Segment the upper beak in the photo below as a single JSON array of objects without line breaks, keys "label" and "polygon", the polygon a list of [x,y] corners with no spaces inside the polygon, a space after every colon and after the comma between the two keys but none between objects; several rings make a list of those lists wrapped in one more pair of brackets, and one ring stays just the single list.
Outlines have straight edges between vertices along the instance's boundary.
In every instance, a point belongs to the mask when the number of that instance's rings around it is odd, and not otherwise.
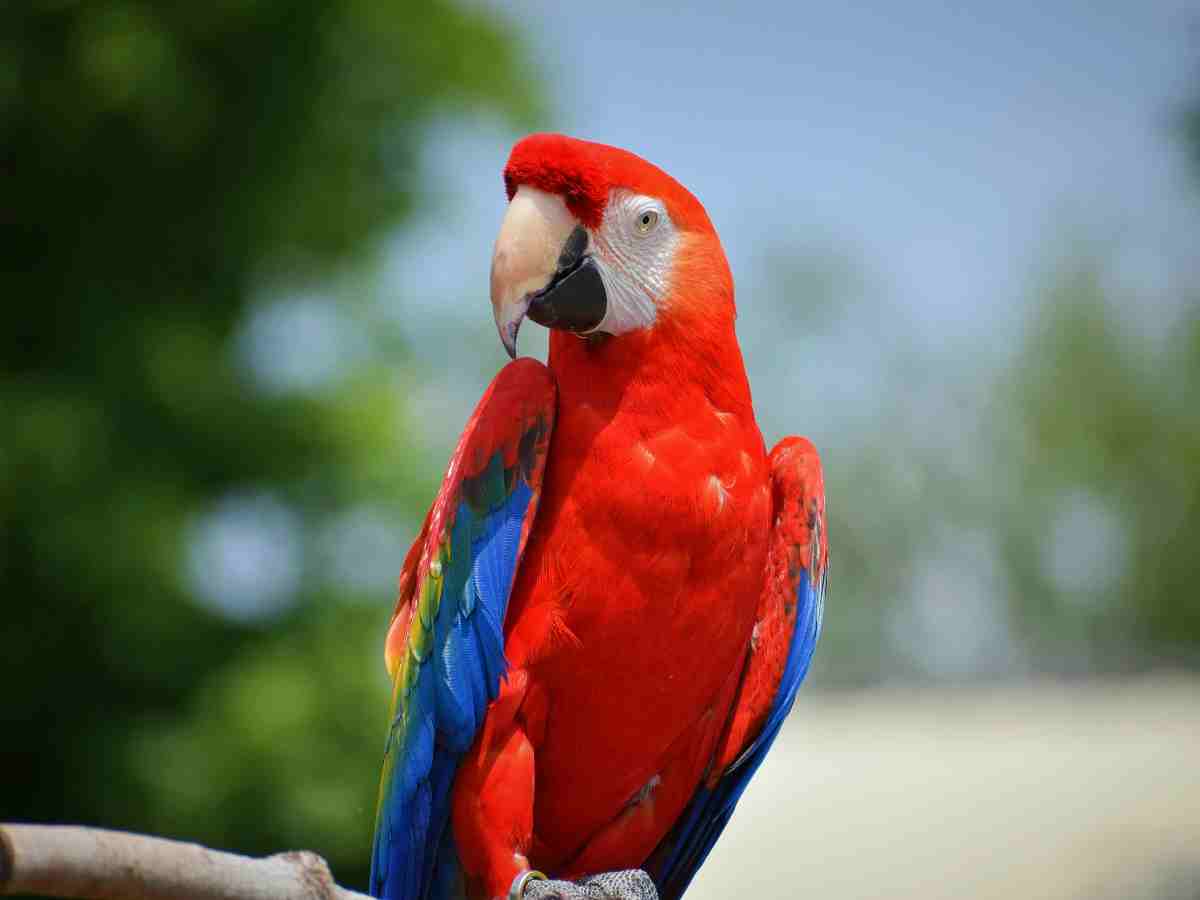
[{"label": "upper beak", "polygon": [[543,325],[579,332],[594,329],[603,319],[607,305],[602,282],[594,261],[587,255],[588,233],[569,211],[561,197],[523,184],[510,201],[495,244],[490,277],[491,298],[497,331],[511,358],[515,358],[519,328],[526,315]]}]

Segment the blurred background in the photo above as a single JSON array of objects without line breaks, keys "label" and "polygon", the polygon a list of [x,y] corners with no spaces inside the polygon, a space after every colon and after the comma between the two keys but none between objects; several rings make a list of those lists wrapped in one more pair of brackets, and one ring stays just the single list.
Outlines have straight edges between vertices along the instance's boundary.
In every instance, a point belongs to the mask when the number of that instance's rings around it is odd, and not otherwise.
[{"label": "blurred background", "polygon": [[[1200,13],[1188,3],[757,5],[696,4],[687,12],[621,0],[590,7],[520,2],[342,3],[17,0],[0,8],[0,283],[5,306],[0,441],[0,819],[75,822],[149,831],[256,854],[303,846],[325,855],[344,884],[364,885],[387,701],[381,646],[399,564],[470,409],[504,358],[487,306],[487,261],[505,200],[499,173],[514,138],[548,128],[628,147],[665,167],[703,199],[723,239],[738,283],[739,329],[767,443],[793,431],[810,435],[825,457],[833,566],[824,640],[789,727],[695,886],[693,896],[1200,898]],[[544,354],[544,337],[526,330],[524,352]]]}]

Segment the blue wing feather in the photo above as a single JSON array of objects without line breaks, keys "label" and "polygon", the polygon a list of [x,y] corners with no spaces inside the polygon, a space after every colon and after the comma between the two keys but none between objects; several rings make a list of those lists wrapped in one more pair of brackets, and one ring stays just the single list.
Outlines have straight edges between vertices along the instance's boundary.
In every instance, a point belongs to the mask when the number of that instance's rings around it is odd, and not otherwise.
[{"label": "blue wing feather", "polygon": [[[502,628],[524,536],[534,515],[553,414],[554,384],[545,368],[530,360],[521,360],[503,369],[479,405],[460,443],[434,511],[416,588],[405,651],[395,670],[393,718],[385,750],[370,881],[371,894],[391,900],[440,900],[461,894],[462,876],[449,825],[451,789],[461,757],[469,748],[506,671]],[[462,475],[460,463],[477,458],[487,462],[474,474]]]}]

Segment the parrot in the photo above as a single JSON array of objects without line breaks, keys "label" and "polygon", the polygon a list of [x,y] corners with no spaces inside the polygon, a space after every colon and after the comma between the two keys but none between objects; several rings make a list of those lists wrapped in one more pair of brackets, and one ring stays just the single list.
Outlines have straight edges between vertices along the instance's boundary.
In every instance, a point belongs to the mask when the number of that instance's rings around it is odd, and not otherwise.
[{"label": "parrot", "polygon": [[[821,628],[828,556],[823,477],[818,451],[805,437],[785,437],[768,452],[757,423],[735,325],[734,281],[718,236],[700,200],[662,169],[627,150],[559,134],[526,135],[513,146],[502,174],[507,200],[491,260],[490,295],[498,337],[511,358],[484,392],[453,451],[443,482],[403,563],[384,653],[393,688],[371,861],[370,890],[375,897],[415,900],[455,898],[669,900],[683,896],[781,728],[811,661]],[[526,318],[550,330],[547,362],[517,355],[518,331]]]}]

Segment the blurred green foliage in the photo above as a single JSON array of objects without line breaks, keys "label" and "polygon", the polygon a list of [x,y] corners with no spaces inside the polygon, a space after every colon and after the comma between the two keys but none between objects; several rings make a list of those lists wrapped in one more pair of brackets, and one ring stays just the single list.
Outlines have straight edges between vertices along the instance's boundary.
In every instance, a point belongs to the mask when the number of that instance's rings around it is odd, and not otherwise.
[{"label": "blurred green foliage", "polygon": [[[1165,666],[1200,667],[1200,417],[1200,269],[1194,256],[1180,265],[1163,296],[1149,297],[1114,270],[1107,248],[1095,246],[1064,255],[1043,279],[1032,322],[1017,355],[988,399],[986,439],[995,451],[976,475],[995,479],[994,502],[974,509],[975,522],[989,522],[999,540],[1014,623],[1036,668],[1054,671],[1117,672]],[[1178,132],[1194,176],[1200,184],[1200,81]],[[1072,552],[1081,532],[1098,531],[1108,539],[1091,542],[1103,555]],[[1055,564],[1055,556],[1075,557],[1067,567]]]},{"label": "blurred green foliage", "polygon": [[[1034,279],[1028,318],[1012,345],[976,347],[943,356],[898,344],[880,349],[887,366],[878,420],[825,455],[834,562],[830,606],[813,679],[820,684],[852,686],[901,678],[964,680],[1025,674],[1110,675],[1177,667],[1200,670],[1200,365],[1200,269],[1194,256],[1182,261],[1166,287],[1148,291],[1119,270],[1115,248],[1086,240],[1049,250],[1049,265]],[[832,294],[826,279],[791,270],[780,274],[781,294]],[[1200,90],[1179,134],[1200,180],[1200,96]],[[856,285],[839,281],[838,302],[847,307]]]},{"label": "blurred green foliage", "polygon": [[1183,142],[1191,160],[1192,170],[1198,182],[1200,179],[1200,98],[1195,98],[1189,107],[1185,109],[1182,115],[1181,129]]},{"label": "blurred green foliage", "polygon": [[[1095,255],[1054,272],[1017,366],[1001,387],[997,418],[1007,429],[995,428],[996,476],[1006,485],[1005,502],[992,512],[1002,524],[1001,537],[1015,608],[1026,642],[1040,661],[1069,660],[1078,654],[1083,670],[1118,671],[1155,664],[1200,664],[1200,560],[1194,548],[1200,536],[1200,353],[1200,285],[1179,286],[1186,293],[1165,336],[1140,333],[1138,294],[1117,285]],[[1072,574],[1045,557],[1060,544],[1080,539],[1069,532],[1098,526],[1113,533],[1103,558],[1079,560],[1092,571]]]},{"label": "blurred green foliage", "polygon": [[[0,623],[1,818],[82,822],[159,832],[256,853],[303,845],[323,852],[346,882],[364,884],[387,700],[381,660],[382,592],[331,583],[313,546],[332,521],[366,501],[414,518],[431,492],[429,466],[407,454],[402,343],[386,363],[367,353],[337,382],[289,388],[262,383],[242,353],[248,322],[280,296],[346,277],[420,202],[417,161],[427,126],[441,115],[478,111],[527,127],[541,114],[525,51],[508,26],[479,4],[267,1],[196,3],[38,1],[5,4],[0,16],[0,286],[9,313],[1,335],[0,560],[4,608]],[[283,584],[274,614],[228,617],[201,601],[188,551],[198,527],[230,498],[252,512],[266,503],[299,538],[301,578]]]},{"label": "blurred green foliage", "polygon": [[821,684],[853,686],[902,678],[967,680],[1024,674],[1113,675],[1167,667],[1200,668],[1200,421],[1200,287],[1182,276],[1171,301],[1150,301],[1119,278],[1098,248],[1063,251],[1039,280],[1028,320],[1014,348],[946,359],[897,355],[871,432],[825,452],[834,564],[830,605],[813,681]]}]

